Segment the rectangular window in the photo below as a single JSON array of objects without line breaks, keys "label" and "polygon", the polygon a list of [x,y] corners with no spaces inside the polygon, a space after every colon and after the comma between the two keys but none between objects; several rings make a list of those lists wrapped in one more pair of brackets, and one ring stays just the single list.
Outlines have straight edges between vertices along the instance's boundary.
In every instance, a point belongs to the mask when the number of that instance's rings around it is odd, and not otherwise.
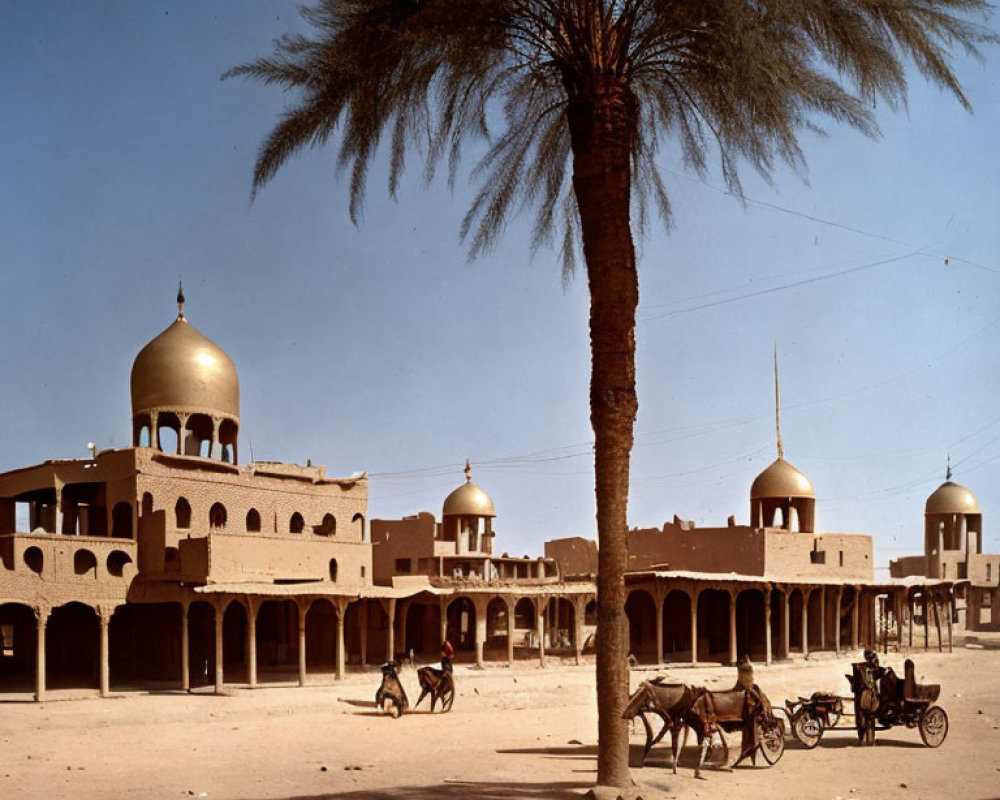
[{"label": "rectangular window", "polygon": [[825,564],[825,551],[814,550],[810,552],[810,559],[811,563],[816,564]]},{"label": "rectangular window", "polygon": [[947,577],[947,564],[943,562],[941,569],[941,575],[942,579],[946,579]]},{"label": "rectangular window", "polygon": [[844,553],[841,549],[841,551],[839,551],[839,566],[842,567],[844,566]]},{"label": "rectangular window", "polygon": [[992,579],[991,571],[992,573],[992,564],[987,562],[986,569],[986,579],[989,583]]},{"label": "rectangular window", "polygon": [[397,558],[395,561],[395,573],[399,575],[407,575],[411,574],[411,559],[407,558]]},{"label": "rectangular window", "polygon": [[363,564],[360,568],[360,575],[363,579],[366,575],[366,568]]}]

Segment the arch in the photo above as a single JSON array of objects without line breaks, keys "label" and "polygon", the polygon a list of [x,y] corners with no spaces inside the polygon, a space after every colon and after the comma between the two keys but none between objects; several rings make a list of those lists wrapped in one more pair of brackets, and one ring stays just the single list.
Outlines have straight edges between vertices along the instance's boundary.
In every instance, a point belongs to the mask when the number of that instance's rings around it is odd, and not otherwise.
[{"label": "arch", "polygon": [[299,609],[296,603],[290,600],[269,600],[262,603],[258,611],[256,627],[257,635],[257,658],[258,676],[262,678],[266,674],[273,680],[289,679],[293,676],[286,674],[293,668],[297,677],[298,649],[298,619]]},{"label": "arch", "polygon": [[209,524],[211,529],[222,529],[226,527],[227,521],[227,511],[224,505],[220,502],[216,502],[211,506],[209,514]]},{"label": "arch", "polygon": [[175,602],[126,604],[116,608],[110,620],[109,631],[109,654],[110,682],[113,689],[116,684],[145,685],[149,688],[162,688],[161,681],[179,681],[181,677],[182,627],[182,606]]},{"label": "arch", "polygon": [[753,661],[762,662],[766,659],[765,601],[762,589],[744,589],[737,595],[736,604],[737,659],[747,656]]},{"label": "arch", "polygon": [[475,645],[476,611],[474,603],[467,596],[459,596],[452,599],[448,604],[446,611],[447,618],[446,637],[451,643],[456,653],[464,651],[474,651]]},{"label": "arch", "polygon": [[289,532],[293,534],[301,534],[303,531],[305,526],[305,522],[302,514],[298,512],[294,512],[291,516],[289,524]]},{"label": "arch", "polygon": [[132,563],[132,559],[126,552],[119,550],[112,550],[109,554],[106,560],[106,567],[109,574],[115,577],[123,577],[126,565]]},{"label": "arch", "polygon": [[351,521],[354,528],[358,535],[359,541],[365,541],[365,516],[359,512],[354,514]]},{"label": "arch", "polygon": [[500,597],[494,597],[489,602],[486,609],[486,639],[483,646],[490,650],[495,650],[499,659],[505,659],[508,639],[508,619],[509,611],[507,603]]},{"label": "arch", "polygon": [[176,528],[182,530],[191,528],[191,507],[189,501],[181,495],[175,503],[175,520]]},{"label": "arch", "polygon": [[247,512],[246,519],[246,528],[247,532],[261,532],[261,518],[260,514],[256,508],[252,508]]},{"label": "arch", "polygon": [[331,601],[320,597],[311,604],[306,614],[306,659],[311,671],[319,670],[325,672],[335,672],[337,661],[337,612]]},{"label": "arch", "polygon": [[212,418],[205,414],[193,414],[187,419],[183,437],[183,454],[188,455],[210,458],[214,424]]},{"label": "arch", "polygon": [[656,614],[656,605],[650,593],[644,589],[634,589],[628,594],[625,605],[625,609],[629,627],[629,654],[642,663],[657,663]]},{"label": "arch", "polygon": [[153,495],[149,492],[144,492],[142,497],[141,508],[141,516],[147,516],[153,514],[154,504]]},{"label": "arch", "polygon": [[788,593],[787,614],[788,612],[789,651],[802,652],[802,624],[803,594],[801,588],[794,588]]},{"label": "arch", "polygon": [[672,661],[691,661],[691,598],[686,591],[675,589],[668,592],[663,605],[663,639],[664,659]]},{"label": "arch", "polygon": [[224,682],[240,682],[244,680],[247,674],[247,644],[248,616],[247,611],[243,604],[236,600],[232,600],[225,607],[223,613],[223,656]]},{"label": "arch", "polygon": [[33,608],[20,603],[0,603],[0,692],[14,692],[29,693],[34,690],[34,678],[37,650],[37,625]]},{"label": "arch", "polygon": [[333,582],[337,582],[338,576],[338,563],[336,558],[331,558],[329,561],[329,579]]},{"label": "arch", "polygon": [[422,602],[412,602],[407,608],[404,628],[405,634],[405,650],[413,649],[415,655],[429,656],[438,655],[440,646],[440,631],[441,625],[440,606],[435,600],[433,604]]},{"label": "arch", "polygon": [[157,416],[156,424],[157,432],[156,438],[160,451],[168,453],[180,453],[181,422],[178,416],[171,412],[160,412]]},{"label": "arch", "polygon": [[89,574],[96,579],[97,565],[97,559],[93,552],[87,549],[81,548],[74,553],[74,573],[79,576],[84,576]]},{"label": "arch", "polygon": [[808,642],[810,650],[824,649],[826,645],[823,639],[824,628],[823,621],[823,597],[824,589],[816,588],[809,594],[807,611],[808,619]]},{"label": "arch", "polygon": [[698,661],[716,661],[725,663],[729,662],[729,612],[730,596],[728,591],[714,588],[706,588],[699,592],[697,610],[697,635]]},{"label": "arch", "polygon": [[520,648],[525,651],[538,647],[535,614],[535,603],[531,598],[521,597],[514,606],[515,648]]},{"label": "arch", "polygon": [[[366,633],[365,642],[366,646],[365,659],[366,664],[380,664],[387,656],[386,649],[388,638],[389,617],[381,603],[376,601],[361,600],[367,606],[365,611]],[[392,658],[395,654],[390,654],[388,658]]]},{"label": "arch", "polygon": [[238,427],[235,421],[228,419],[223,419],[219,425],[218,436],[220,447],[220,452],[219,457],[223,462],[236,464],[237,458],[237,441]]},{"label": "arch", "polygon": [[125,538],[129,539],[133,538],[132,521],[132,506],[130,502],[122,501],[114,505],[112,512],[112,538]]},{"label": "arch", "polygon": [[555,597],[549,602],[546,613],[549,632],[548,645],[552,650],[574,650],[576,643],[576,609],[571,601],[563,597]]},{"label": "arch", "polygon": [[99,668],[100,626],[98,615],[92,607],[78,602],[72,602],[53,609],[47,623],[45,648],[47,680],[50,688],[99,688]]},{"label": "arch", "polygon": [[31,546],[26,549],[23,554],[23,559],[26,566],[33,572],[40,575],[42,574],[44,565],[44,556],[42,550],[36,546]]},{"label": "arch", "polygon": [[330,537],[334,536],[336,533],[336,517],[330,513],[324,514],[324,516],[321,524],[313,529],[315,534]]},{"label": "arch", "polygon": [[189,657],[189,673],[191,686],[207,685],[214,682],[215,664],[215,608],[206,601],[195,601],[189,606],[188,617]]}]

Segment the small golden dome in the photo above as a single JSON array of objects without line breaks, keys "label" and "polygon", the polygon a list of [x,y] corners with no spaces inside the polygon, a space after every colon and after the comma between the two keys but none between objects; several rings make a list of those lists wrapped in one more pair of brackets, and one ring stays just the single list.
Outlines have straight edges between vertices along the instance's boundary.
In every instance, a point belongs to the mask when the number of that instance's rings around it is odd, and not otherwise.
[{"label": "small golden dome", "polygon": [[468,516],[497,517],[491,499],[483,490],[471,482],[471,468],[467,459],[465,470],[467,482],[450,493],[444,502],[442,516],[457,515]]},{"label": "small golden dome", "polygon": [[217,415],[239,419],[239,385],[237,371],[231,359],[220,347],[196,330],[181,313],[171,325],[143,348],[134,361],[131,374],[131,394],[133,415],[152,410],[166,410]]},{"label": "small golden dome", "polygon": [[925,507],[925,514],[977,514],[981,513],[976,499],[972,492],[962,486],[951,481],[946,481],[928,497]]},{"label": "small golden dome", "polygon": [[756,477],[751,488],[751,500],[764,499],[803,497],[805,498],[815,498],[813,487],[806,476],[780,457]]}]

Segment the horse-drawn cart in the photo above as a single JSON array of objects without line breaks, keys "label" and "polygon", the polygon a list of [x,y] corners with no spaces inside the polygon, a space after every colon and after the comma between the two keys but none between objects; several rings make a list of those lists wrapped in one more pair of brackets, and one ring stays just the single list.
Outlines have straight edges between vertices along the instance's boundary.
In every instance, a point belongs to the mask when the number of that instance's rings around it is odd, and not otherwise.
[{"label": "horse-drawn cart", "polygon": [[[917,728],[925,745],[929,747],[940,747],[948,734],[948,718],[946,712],[935,703],[941,691],[938,684],[922,685],[916,683],[912,659],[905,660],[904,680],[900,681],[891,668],[880,668],[876,657],[868,651],[864,662],[852,664],[852,674],[846,676],[853,691],[853,697],[842,697],[832,693],[814,692],[811,696],[785,701],[785,707],[793,737],[810,750],[819,743],[827,730],[855,730],[862,745],[874,745],[874,732],[902,725]],[[851,719],[854,724],[840,724]]]}]

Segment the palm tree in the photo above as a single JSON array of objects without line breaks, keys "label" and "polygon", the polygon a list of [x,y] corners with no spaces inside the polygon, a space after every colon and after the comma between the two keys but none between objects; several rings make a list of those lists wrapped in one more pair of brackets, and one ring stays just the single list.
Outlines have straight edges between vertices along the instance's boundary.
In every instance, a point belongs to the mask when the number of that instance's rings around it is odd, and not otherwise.
[{"label": "palm tree", "polygon": [[779,162],[799,169],[804,163],[797,136],[826,118],[877,135],[872,108],[878,98],[894,109],[906,100],[906,61],[970,108],[949,61],[955,46],[975,55],[997,38],[985,27],[990,8],[986,0],[323,0],[301,12],[313,33],[277,39],[274,53],[226,72],[283,87],[295,100],[263,143],[254,171],[253,194],[298,150],[339,141],[338,165],[350,173],[350,215],[357,222],[362,208],[367,171],[383,139],[388,139],[389,193],[394,194],[407,157],[418,155],[428,180],[443,163],[453,181],[466,142],[479,138],[489,144],[472,173],[482,183],[461,228],[473,256],[491,247],[509,214],[527,207],[535,209],[534,246],[559,242],[564,271],[571,271],[581,244],[591,298],[591,419],[595,437],[595,478],[599,552],[597,667],[599,731],[598,784],[625,787],[629,783],[627,730],[621,716],[628,692],[628,637],[623,576],[627,563],[627,496],[635,414],[634,329],[638,287],[631,218],[643,229],[651,208],[669,223],[670,204],[655,161],[662,142],[677,136],[687,166],[702,174],[714,158],[730,188],[739,192],[738,164],[745,161],[766,177]]}]

